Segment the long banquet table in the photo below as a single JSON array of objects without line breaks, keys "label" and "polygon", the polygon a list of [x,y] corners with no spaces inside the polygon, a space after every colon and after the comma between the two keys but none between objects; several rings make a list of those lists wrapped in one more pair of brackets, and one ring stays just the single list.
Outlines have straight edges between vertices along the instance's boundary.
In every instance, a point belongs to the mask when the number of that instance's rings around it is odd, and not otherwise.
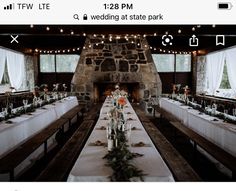
[{"label": "long banquet table", "polygon": [[0,157],[5,154],[7,153],[23,141],[28,138],[32,136],[44,128],[57,119],[61,117],[64,113],[68,111],[77,105],[78,105],[78,102],[76,97],[71,96],[63,99],[52,104],[46,105],[41,108],[36,109],[36,111],[30,114],[31,115],[25,114],[15,118],[10,119],[11,123],[7,123],[4,121],[0,122]]},{"label": "long banquet table", "polygon": [[[82,151],[70,173],[68,177],[67,181],[72,182],[72,181],[79,182],[91,182],[106,181],[110,181],[109,176],[112,175],[112,169],[105,165],[107,160],[102,158],[107,154],[108,151],[106,146],[97,146],[90,144],[99,140],[104,143],[107,142],[106,134],[106,130],[102,130],[101,126],[107,127],[108,122],[107,117],[107,113],[112,107],[111,103],[107,98],[101,109],[99,118],[93,130]],[[140,141],[144,143],[149,146],[139,147],[129,147],[131,151],[137,153],[144,154],[143,156],[134,159],[134,164],[146,174],[148,174],[144,177],[144,181],[175,181],[170,171],[163,160],[159,153],[153,144],[132,107],[129,102],[124,109],[124,112],[127,119],[133,119],[127,121],[128,125],[131,124],[132,127],[137,127],[131,131],[130,142],[133,143],[139,143]]]},{"label": "long banquet table", "polygon": [[224,122],[224,121],[220,119],[216,119],[215,117],[207,115],[189,107],[177,101],[166,98],[161,98],[160,101],[160,107],[169,112],[175,116],[185,125],[201,135],[235,156],[236,156],[236,125]]}]

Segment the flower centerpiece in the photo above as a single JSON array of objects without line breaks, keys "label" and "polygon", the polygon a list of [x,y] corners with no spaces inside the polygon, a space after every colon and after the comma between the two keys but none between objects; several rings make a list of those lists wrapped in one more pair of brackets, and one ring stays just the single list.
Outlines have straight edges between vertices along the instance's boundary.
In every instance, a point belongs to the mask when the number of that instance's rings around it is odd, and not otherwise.
[{"label": "flower centerpiece", "polygon": [[124,97],[119,97],[117,101],[118,105],[117,106],[118,108],[123,109],[123,108],[127,103],[126,98]]}]

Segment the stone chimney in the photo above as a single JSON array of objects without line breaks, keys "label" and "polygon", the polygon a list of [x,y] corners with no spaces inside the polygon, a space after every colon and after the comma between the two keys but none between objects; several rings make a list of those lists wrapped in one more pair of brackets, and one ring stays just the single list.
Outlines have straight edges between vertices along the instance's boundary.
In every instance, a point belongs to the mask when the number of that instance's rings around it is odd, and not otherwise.
[{"label": "stone chimney", "polygon": [[153,61],[148,43],[144,37],[131,35],[127,36],[123,35],[119,36],[109,35],[88,35],[86,39],[85,44],[81,53],[79,62],[78,64],[72,80],[72,89],[76,94],[79,101],[91,102],[97,102],[99,99],[96,92],[100,88],[98,84],[108,85],[111,84],[127,84],[127,87],[134,87],[131,85],[135,85],[136,92],[138,94],[138,102],[148,102],[150,98],[156,98],[162,93],[162,86],[160,78]]}]

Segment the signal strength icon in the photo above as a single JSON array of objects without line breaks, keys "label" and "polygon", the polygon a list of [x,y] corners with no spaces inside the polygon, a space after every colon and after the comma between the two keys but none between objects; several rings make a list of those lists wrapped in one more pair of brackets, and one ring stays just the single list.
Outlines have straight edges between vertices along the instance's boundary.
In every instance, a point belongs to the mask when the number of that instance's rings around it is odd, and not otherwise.
[{"label": "signal strength icon", "polygon": [[14,9],[14,4],[12,4],[14,3],[10,4],[4,7],[4,10],[10,10]]}]

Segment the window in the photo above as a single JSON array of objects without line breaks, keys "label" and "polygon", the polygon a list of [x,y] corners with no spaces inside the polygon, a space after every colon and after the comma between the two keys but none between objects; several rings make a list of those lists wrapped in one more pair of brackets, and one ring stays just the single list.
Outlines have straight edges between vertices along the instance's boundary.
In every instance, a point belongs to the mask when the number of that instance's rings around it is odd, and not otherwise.
[{"label": "window", "polygon": [[55,55],[40,55],[40,72],[55,72]]},{"label": "window", "polygon": [[220,85],[220,89],[231,89],[231,87],[229,81],[227,69],[227,66],[225,62],[223,71],[222,80]]},{"label": "window", "polygon": [[5,67],[1,82],[0,84],[2,85],[9,84],[10,84],[10,82],[8,72],[7,65],[5,62]]},{"label": "window", "polygon": [[79,55],[56,55],[56,68],[57,72],[70,72],[74,73],[78,62],[79,60]]},{"label": "window", "polygon": [[152,56],[158,72],[191,72],[191,55],[186,55],[176,54],[178,55],[170,54],[152,54]]},{"label": "window", "polygon": [[191,55],[183,55],[180,54],[176,55],[176,72],[191,72]]},{"label": "window", "polygon": [[153,54],[152,56],[158,72],[174,72],[174,55],[172,54]]},{"label": "window", "polygon": [[79,55],[40,55],[40,72],[46,73],[47,72],[59,72],[57,73],[66,72],[75,72],[75,70],[79,60]]}]

